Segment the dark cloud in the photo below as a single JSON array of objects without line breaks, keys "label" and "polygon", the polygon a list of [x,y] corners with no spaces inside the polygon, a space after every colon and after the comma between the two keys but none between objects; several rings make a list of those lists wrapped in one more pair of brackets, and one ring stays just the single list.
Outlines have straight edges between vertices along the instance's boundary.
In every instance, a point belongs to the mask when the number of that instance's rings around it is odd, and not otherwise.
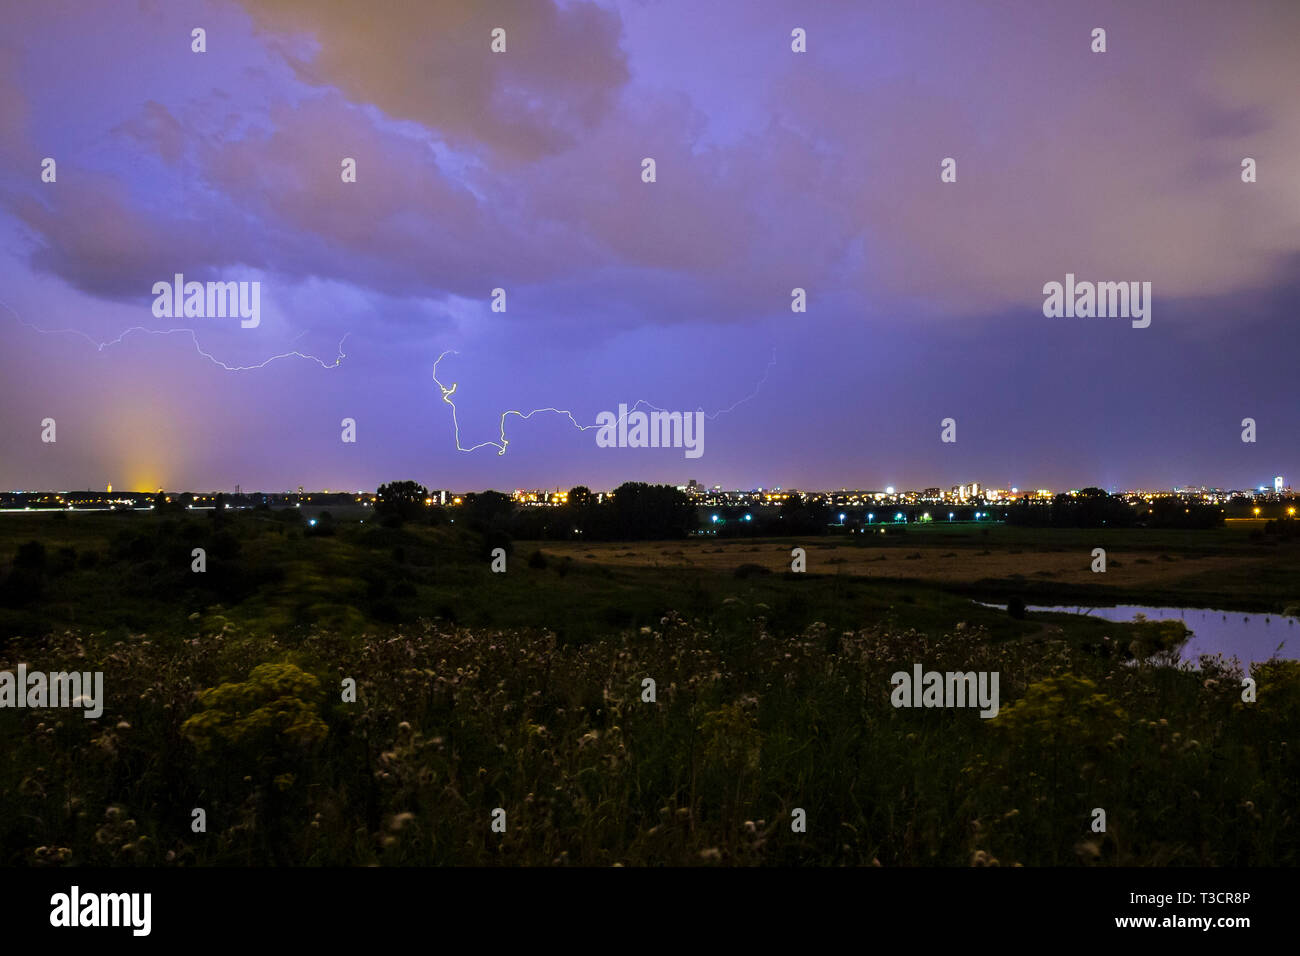
[{"label": "dark cloud", "polygon": [[[361,4],[344,0],[250,0],[244,5],[261,28],[279,34],[308,34],[318,45],[312,55],[293,58],[300,76],[309,83],[335,86],[354,102],[373,104],[394,118],[415,121],[463,146],[484,147],[524,161],[571,147],[606,116],[629,74],[619,43],[621,27],[618,15],[589,2],[559,4],[553,0],[414,0]],[[506,30],[507,52],[498,55],[490,51],[491,30]]]}]

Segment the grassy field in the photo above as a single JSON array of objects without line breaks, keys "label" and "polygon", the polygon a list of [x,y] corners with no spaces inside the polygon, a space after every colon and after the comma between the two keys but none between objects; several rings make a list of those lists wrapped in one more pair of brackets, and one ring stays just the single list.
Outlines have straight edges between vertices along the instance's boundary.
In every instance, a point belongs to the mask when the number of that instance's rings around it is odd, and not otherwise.
[{"label": "grassy field", "polygon": [[[107,705],[94,721],[75,710],[0,710],[0,854],[7,865],[434,864],[1288,865],[1296,863],[1300,665],[1287,661],[1253,666],[1258,701],[1241,701],[1242,673],[1229,663],[1206,659],[1197,673],[1171,667],[1182,628],[1055,615],[1013,617],[970,598],[1187,604],[1279,612],[1297,600],[1298,543],[1274,544],[1245,523],[1211,531],[1109,532],[965,526],[803,541],[695,539],[627,544],[515,542],[505,574],[491,573],[485,540],[462,528],[342,524],[323,534],[288,515],[244,512],[226,521],[155,515],[0,515],[0,669],[103,670]],[[919,663],[927,669],[999,672],[1001,712],[989,721],[972,709],[894,708],[890,675]],[[790,548],[807,549],[808,573],[789,574]],[[1108,549],[1107,574],[1089,572],[1092,547]],[[192,548],[207,550],[207,571],[191,571]],[[1096,807],[1108,815],[1104,834],[1089,828]],[[206,811],[206,833],[191,829],[193,809]],[[505,833],[490,828],[495,809],[505,811]],[[357,681],[356,702],[344,700],[344,679]],[[806,814],[806,832],[791,830],[794,811]]]},{"label": "grassy field", "polygon": [[[1300,606],[1300,546],[1262,536],[1263,521],[1241,520],[1213,530],[1081,529],[1040,529],[995,525],[915,525],[904,529],[891,527],[884,533],[806,539],[720,539],[703,536],[676,543],[560,543],[544,545],[549,553],[611,567],[683,568],[727,574],[746,562],[777,573],[790,570],[792,547],[806,548],[809,574],[849,575],[875,581],[912,584],[990,599],[1018,595],[1037,603],[1142,604],[1209,607],[1280,613],[1288,606]],[[1093,548],[1106,550],[1107,573],[1094,573],[1091,569]]]}]

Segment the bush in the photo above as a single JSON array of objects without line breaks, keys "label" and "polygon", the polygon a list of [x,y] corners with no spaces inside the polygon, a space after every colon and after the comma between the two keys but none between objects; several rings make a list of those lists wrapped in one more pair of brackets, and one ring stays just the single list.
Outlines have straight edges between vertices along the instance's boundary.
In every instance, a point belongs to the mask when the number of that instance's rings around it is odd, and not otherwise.
[{"label": "bush", "polygon": [[328,728],[316,712],[320,697],[320,686],[317,678],[294,665],[269,663],[256,666],[245,683],[226,683],[201,692],[197,699],[198,712],[184,722],[182,732],[202,754],[224,745],[243,750],[258,762],[274,762],[287,753],[308,751],[325,738]]},{"label": "bush", "polygon": [[407,480],[387,483],[378,487],[375,512],[385,526],[396,527],[406,522],[422,516],[427,508],[428,490],[417,482]]}]

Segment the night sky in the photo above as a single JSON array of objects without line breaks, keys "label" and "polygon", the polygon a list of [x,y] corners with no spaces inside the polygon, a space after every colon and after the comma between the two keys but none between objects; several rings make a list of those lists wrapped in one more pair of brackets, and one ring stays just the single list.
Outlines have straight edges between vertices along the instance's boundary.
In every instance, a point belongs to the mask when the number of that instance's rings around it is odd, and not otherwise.
[{"label": "night sky", "polygon": [[[812,488],[945,487],[974,480],[991,487],[1249,487],[1300,474],[1300,3],[1280,2],[952,3],[651,0],[493,3],[482,0],[41,3],[6,2],[0,32],[0,489],[365,489],[406,477],[436,488],[612,487],[626,480]],[[454,393],[463,447],[498,440],[502,412],[557,406],[585,425],[626,403],[707,412],[703,457],[688,460],[681,449],[603,448],[561,414],[506,419],[507,448],[461,452],[432,367],[446,350],[437,375]],[[243,329],[238,318],[156,319],[152,286],[174,277],[261,282],[261,325]],[[1151,327],[1116,318],[1045,318],[1043,286],[1070,273],[1086,281],[1151,281]],[[792,288],[807,289],[807,313],[791,312]],[[957,182],[939,181],[944,157],[957,159]],[[956,419],[957,442],[940,442],[941,419]],[[506,29],[507,52],[490,51],[492,28]],[[1242,158],[1257,160],[1258,182],[1242,182]],[[41,182],[43,158],[57,160],[57,182]],[[1240,440],[1245,417],[1257,420],[1257,443]],[[806,29],[807,53],[792,52],[792,29]],[[44,418],[57,420],[57,442],[40,441]],[[341,181],[343,158],[357,160],[357,182]],[[1093,28],[1106,29],[1106,53],[1091,52]],[[642,158],[655,158],[657,182],[642,182]],[[193,28],[206,30],[206,53],[191,52]],[[491,311],[492,289],[506,289],[506,312]],[[346,417],[357,420],[356,443],[340,441]]]}]

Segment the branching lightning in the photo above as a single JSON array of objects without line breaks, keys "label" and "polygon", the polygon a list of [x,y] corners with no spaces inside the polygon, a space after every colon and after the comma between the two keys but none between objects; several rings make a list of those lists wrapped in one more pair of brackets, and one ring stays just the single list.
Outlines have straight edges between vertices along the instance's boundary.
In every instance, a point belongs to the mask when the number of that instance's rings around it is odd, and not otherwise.
[{"label": "branching lightning", "polygon": [[[511,415],[526,421],[538,413],[549,412],[565,416],[578,431],[586,431],[600,426],[596,424],[581,425],[574,417],[571,411],[552,407],[537,408],[530,411],[508,410],[501,414],[499,422],[499,441],[487,440],[468,447],[462,446],[456,405],[451,399],[459,384],[454,382],[449,386],[443,385],[437,374],[438,366],[445,356],[460,354],[455,350],[448,350],[440,354],[433,367],[433,379],[440,389],[442,400],[451,406],[457,451],[471,452],[486,446],[497,447],[499,456],[505,454],[509,441],[506,436],[506,421]],[[775,349],[763,375],[751,393],[723,409],[704,414],[705,419],[712,420],[731,411],[756,397],[768,378],[776,362]],[[638,401],[628,409],[628,414],[642,407],[655,411],[668,411],[642,399]]]},{"label": "branching lightning", "polygon": [[337,368],[346,356],[342,347],[350,333],[345,334],[339,342],[336,357],[331,363],[313,355],[294,350],[280,353],[254,365],[230,365],[223,362],[200,346],[196,331],[189,328],[153,329],[138,326],[127,329],[114,339],[106,341],[99,341],[81,330],[69,328],[59,329],[42,329],[23,320],[13,308],[0,301],[0,306],[6,309],[23,326],[43,335],[69,334],[81,337],[101,351],[121,343],[128,336],[137,332],[152,335],[188,334],[198,354],[225,371],[249,371],[263,368],[280,359],[295,357],[315,362],[325,369]]}]

